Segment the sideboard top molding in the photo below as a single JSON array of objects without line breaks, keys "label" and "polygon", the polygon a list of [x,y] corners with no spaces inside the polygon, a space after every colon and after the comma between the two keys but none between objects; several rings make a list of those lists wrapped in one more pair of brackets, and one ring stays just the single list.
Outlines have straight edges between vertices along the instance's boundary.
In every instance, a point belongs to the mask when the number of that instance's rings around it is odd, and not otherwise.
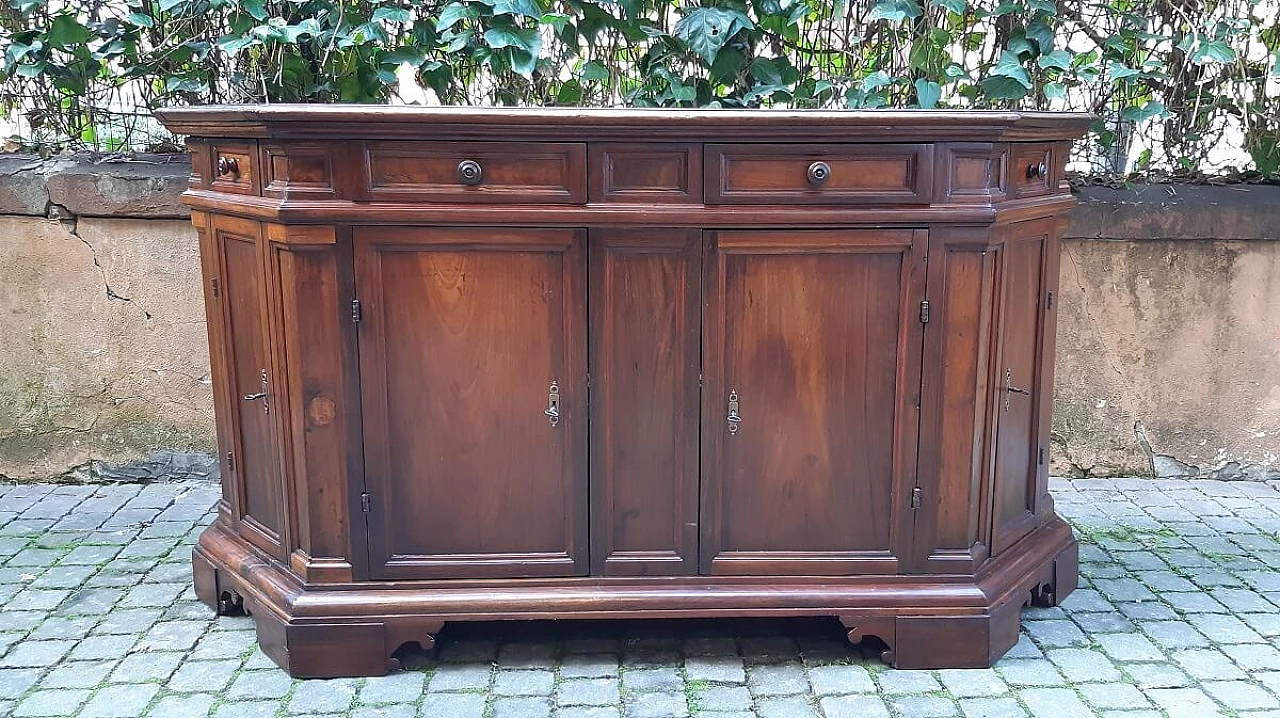
[{"label": "sideboard top molding", "polygon": [[952,141],[1075,140],[1095,118],[1088,113],[904,110],[846,111],[789,110],[677,110],[645,109],[438,107],[356,105],[276,105],[182,107],[158,110],[155,115],[173,132],[189,136],[317,140],[363,138],[435,139],[581,139],[586,132],[599,139],[614,137],[633,140],[685,140],[702,141],[757,140],[778,141],[783,130],[787,141],[824,140],[855,141],[930,141],[942,135]]}]

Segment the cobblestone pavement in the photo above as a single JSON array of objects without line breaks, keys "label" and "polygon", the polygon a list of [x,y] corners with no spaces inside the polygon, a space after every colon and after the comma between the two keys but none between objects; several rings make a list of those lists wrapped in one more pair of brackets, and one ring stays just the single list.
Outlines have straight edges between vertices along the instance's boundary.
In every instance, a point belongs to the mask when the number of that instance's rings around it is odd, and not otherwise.
[{"label": "cobblestone pavement", "polygon": [[257,650],[249,618],[215,618],[194,599],[189,584],[189,546],[209,517],[217,489],[204,483],[133,486],[0,486],[0,716],[154,717],[343,715],[358,718],[535,718],[683,717],[726,718],[1036,717],[1185,718],[1280,717],[1280,491],[1260,483],[1123,480],[1054,481],[1059,511],[1075,523],[1081,540],[1082,585],[1062,608],[1026,610],[1022,640],[991,670],[894,671],[846,646],[835,621],[586,622],[452,625],[445,628],[437,656],[409,656],[409,669],[383,678],[292,681]]}]

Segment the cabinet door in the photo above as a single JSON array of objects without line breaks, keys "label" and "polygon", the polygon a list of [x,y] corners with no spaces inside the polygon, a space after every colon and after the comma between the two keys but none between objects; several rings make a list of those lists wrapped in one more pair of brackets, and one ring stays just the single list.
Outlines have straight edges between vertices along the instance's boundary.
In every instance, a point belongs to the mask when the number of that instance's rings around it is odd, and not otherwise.
[{"label": "cabinet door", "polygon": [[837,575],[896,572],[910,549],[918,404],[925,230],[724,231],[709,235],[704,325],[703,470],[701,566],[703,573]]},{"label": "cabinet door", "polygon": [[266,275],[263,269],[265,257],[265,236],[260,223],[238,218],[213,215],[210,221],[211,249],[216,258],[216,267],[205,271],[215,274],[220,331],[211,335],[215,340],[213,350],[215,383],[229,446],[222,447],[227,454],[224,468],[230,469],[235,496],[231,499],[243,536],[282,560],[285,553],[285,501],[280,413],[274,404],[279,388],[275,381],[268,327]]},{"label": "cabinet door", "polygon": [[577,230],[371,227],[355,231],[356,285],[362,308],[359,338],[371,571],[375,579],[579,575],[587,571],[585,446],[586,426],[585,325],[583,232]]},{"label": "cabinet door", "polygon": [[992,553],[997,554],[1031,531],[1037,524],[1043,496],[1047,493],[1047,467],[1045,458],[1052,393],[1052,362],[1041,362],[1041,357],[1052,355],[1052,329],[1046,325],[1046,276],[1058,270],[1052,254],[1057,252],[1054,217],[1012,224],[1007,230],[1004,251],[1000,361],[994,389],[997,393],[996,442],[993,493],[993,522]]}]

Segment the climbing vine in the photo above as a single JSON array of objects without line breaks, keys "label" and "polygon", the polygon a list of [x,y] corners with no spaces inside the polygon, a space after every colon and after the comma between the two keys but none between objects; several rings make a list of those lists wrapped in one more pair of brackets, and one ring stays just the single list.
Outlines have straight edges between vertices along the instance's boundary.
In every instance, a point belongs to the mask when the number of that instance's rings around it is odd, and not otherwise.
[{"label": "climbing vine", "polygon": [[166,139],[148,112],[163,105],[204,103],[425,101],[449,104],[717,107],[877,108],[886,107],[1068,109],[1097,113],[1088,154],[1100,169],[1196,173],[1212,165],[1224,146],[1237,147],[1241,164],[1262,175],[1280,172],[1280,11],[1275,0],[726,0],[700,3],[683,0],[10,0],[0,17],[1,101],[18,133],[14,144],[50,148],[132,149]]}]

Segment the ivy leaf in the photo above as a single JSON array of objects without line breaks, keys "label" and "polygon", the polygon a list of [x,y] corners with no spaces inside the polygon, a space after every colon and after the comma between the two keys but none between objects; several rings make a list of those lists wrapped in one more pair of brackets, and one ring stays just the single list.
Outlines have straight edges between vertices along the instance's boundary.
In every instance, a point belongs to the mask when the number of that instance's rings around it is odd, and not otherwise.
[{"label": "ivy leaf", "polygon": [[1136,122],[1140,122],[1155,117],[1161,117],[1168,114],[1166,109],[1163,103],[1153,100],[1147,102],[1141,106],[1133,105],[1124,109],[1121,114],[1121,119]]},{"label": "ivy leaf", "polygon": [[376,74],[379,81],[384,85],[389,86],[393,86],[398,84],[398,78],[395,72],[383,69],[379,69]]},{"label": "ivy leaf", "polygon": [[963,15],[967,5],[966,0],[931,0],[932,4],[944,7],[951,12],[958,15]]},{"label": "ivy leaf", "polygon": [[228,35],[218,40],[217,45],[230,55],[235,55],[241,50],[252,45],[259,43],[258,39],[250,35]]},{"label": "ivy leaf", "polygon": [[484,33],[484,38],[489,47],[493,49],[499,49],[507,47],[514,47],[536,57],[541,47],[541,36],[537,29],[526,29],[513,27],[494,27]]},{"label": "ivy leaf", "polygon": [[718,8],[703,7],[695,9],[680,20],[675,27],[675,36],[683,41],[709,64],[714,63],[716,56],[728,41],[741,29],[755,27],[748,17],[737,11]]},{"label": "ivy leaf", "polygon": [[254,19],[260,21],[265,20],[268,16],[265,6],[264,0],[242,0],[241,5],[244,10]]},{"label": "ivy leaf", "polygon": [[931,109],[936,107],[937,103],[941,96],[941,87],[938,83],[921,79],[917,79],[914,84],[916,91],[917,99],[920,107],[926,109]]},{"label": "ivy leaf", "polygon": [[990,76],[981,82],[982,90],[990,99],[999,99],[1016,100],[1025,97],[1028,89],[1020,82],[1013,78],[1006,76]]},{"label": "ivy leaf", "polygon": [[1064,50],[1054,50],[1038,58],[1037,63],[1039,67],[1043,69],[1056,68],[1064,70],[1069,70],[1071,63],[1071,55]]},{"label": "ivy leaf", "polygon": [[908,18],[916,18],[922,14],[922,9],[916,0],[876,0],[868,16],[867,22],[871,23],[882,19],[887,20],[892,24],[897,24]]},{"label": "ivy leaf", "polygon": [[465,19],[473,19],[479,16],[478,11],[469,4],[460,2],[447,4],[441,11],[439,17],[436,22],[436,31],[443,31],[451,28],[459,22]]},{"label": "ivy leaf", "polygon": [[1026,89],[1030,89],[1032,84],[1026,69],[1022,66],[1017,55],[1004,50],[999,60],[991,71],[994,76],[1006,77],[1019,83]]},{"label": "ivy leaf", "polygon": [[1016,100],[1025,96],[1032,85],[1026,69],[1022,67],[1015,54],[1003,50],[1000,60],[991,70],[989,76],[982,81],[982,88],[988,96],[994,99],[1003,99]]},{"label": "ivy leaf", "polygon": [[540,18],[543,14],[543,10],[536,0],[497,0],[493,5],[493,15],[500,15],[506,14],[510,15]]},{"label": "ivy leaf", "polygon": [[869,93],[894,82],[894,78],[891,77],[883,71],[877,70],[868,75],[863,81],[861,89],[863,93]]},{"label": "ivy leaf", "polygon": [[1052,82],[1044,86],[1043,91],[1046,98],[1052,100],[1066,100],[1066,88],[1062,83]]},{"label": "ivy leaf", "polygon": [[127,22],[135,27],[146,28],[150,28],[154,26],[154,19],[148,15],[141,13],[134,12],[129,14],[127,17]]},{"label": "ivy leaf", "polygon": [[1057,4],[1051,0],[1028,0],[1028,9],[1033,12],[1040,13],[1049,16],[1056,16],[1058,12]]},{"label": "ivy leaf", "polygon": [[537,60],[537,53],[526,51],[517,47],[511,47],[508,51],[510,54],[510,63],[513,69],[519,74],[527,78],[531,78],[533,72],[536,68]]},{"label": "ivy leaf", "polygon": [[1231,46],[1224,42],[1218,41],[1202,41],[1197,46],[1191,58],[1192,62],[1198,64],[1231,63],[1236,61],[1236,52]]},{"label": "ivy leaf", "polygon": [[1026,28],[1026,36],[1036,43],[1041,53],[1052,51],[1054,43],[1054,31],[1047,23],[1040,19],[1036,19],[1029,23]]},{"label": "ivy leaf", "polygon": [[1108,69],[1107,76],[1109,82],[1113,82],[1140,74],[1139,70],[1116,63],[1111,65]]},{"label": "ivy leaf", "polygon": [[606,81],[610,79],[610,72],[600,61],[592,60],[584,65],[580,73],[582,79],[589,81]]},{"label": "ivy leaf", "polygon": [[[372,21],[377,22],[383,21],[402,24],[408,24],[411,19],[411,14],[408,9],[385,7],[379,7],[373,14]],[[259,2],[262,0],[254,0]]]},{"label": "ivy leaf", "polygon": [[50,46],[56,48],[67,48],[84,44],[94,35],[82,25],[76,17],[70,14],[59,14],[54,19],[45,33],[45,42]]}]

